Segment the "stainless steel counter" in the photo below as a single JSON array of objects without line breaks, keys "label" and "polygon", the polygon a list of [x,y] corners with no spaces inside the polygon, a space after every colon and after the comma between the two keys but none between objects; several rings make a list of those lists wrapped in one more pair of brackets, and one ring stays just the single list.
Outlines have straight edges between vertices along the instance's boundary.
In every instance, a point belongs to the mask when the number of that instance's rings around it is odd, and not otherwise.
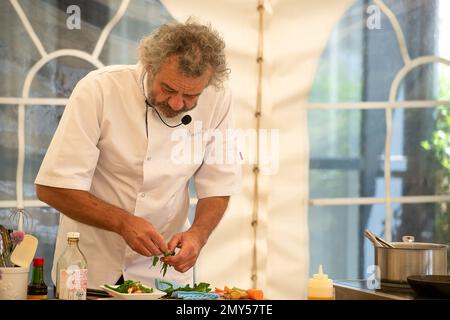
[{"label": "stainless steel counter", "polygon": [[369,289],[366,284],[366,280],[343,280],[339,281],[334,281],[335,297],[336,300],[412,300],[416,298],[414,292],[409,288],[390,288],[383,287],[380,289]]}]

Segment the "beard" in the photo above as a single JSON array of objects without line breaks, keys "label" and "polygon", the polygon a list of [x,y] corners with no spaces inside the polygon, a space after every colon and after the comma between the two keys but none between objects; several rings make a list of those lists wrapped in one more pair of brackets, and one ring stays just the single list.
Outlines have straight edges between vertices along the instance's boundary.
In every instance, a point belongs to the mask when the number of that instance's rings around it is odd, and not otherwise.
[{"label": "beard", "polygon": [[155,98],[153,97],[155,96],[151,90],[153,83],[153,78],[149,73],[148,76],[147,83],[149,90],[149,95],[148,99],[150,104],[160,111],[165,117],[169,118],[173,118],[177,116],[193,109],[197,106],[196,102],[193,107],[189,108],[188,109],[185,105],[182,109],[178,110],[173,110],[170,106],[168,102],[168,101],[157,102]]}]

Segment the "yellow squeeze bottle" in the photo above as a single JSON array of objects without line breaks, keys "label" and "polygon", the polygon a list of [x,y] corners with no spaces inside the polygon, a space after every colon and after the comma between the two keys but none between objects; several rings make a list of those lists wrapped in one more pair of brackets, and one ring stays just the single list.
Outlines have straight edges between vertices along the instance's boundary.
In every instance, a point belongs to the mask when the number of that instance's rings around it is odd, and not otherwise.
[{"label": "yellow squeeze bottle", "polygon": [[308,282],[308,300],[334,300],[334,292],[333,283],[332,279],[329,279],[327,274],[324,274],[322,266],[320,263],[318,273],[314,274],[313,278],[310,278]]}]

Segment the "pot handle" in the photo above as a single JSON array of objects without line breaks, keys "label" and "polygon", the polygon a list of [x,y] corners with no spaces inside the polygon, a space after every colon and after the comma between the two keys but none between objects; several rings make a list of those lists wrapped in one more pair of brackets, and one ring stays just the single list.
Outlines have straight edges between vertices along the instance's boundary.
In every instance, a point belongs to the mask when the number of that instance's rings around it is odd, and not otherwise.
[{"label": "pot handle", "polygon": [[411,243],[415,241],[415,238],[416,237],[407,235],[402,237],[402,241],[407,243]]}]

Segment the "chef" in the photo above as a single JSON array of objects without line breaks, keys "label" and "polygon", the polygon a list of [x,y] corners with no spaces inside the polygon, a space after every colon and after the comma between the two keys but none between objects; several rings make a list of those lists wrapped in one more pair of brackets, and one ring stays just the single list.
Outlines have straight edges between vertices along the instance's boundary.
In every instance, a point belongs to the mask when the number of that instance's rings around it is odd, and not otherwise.
[{"label": "chef", "polygon": [[[228,75],[224,51],[225,44],[216,31],[189,18],[185,23],[172,23],[162,26],[141,41],[138,49],[139,64],[110,66],[91,72],[78,82],[70,97],[61,120],[43,161],[35,182],[38,198],[61,212],[52,272],[53,283],[56,278],[56,263],[66,245],[66,233],[72,231],[81,233],[80,246],[88,261],[88,287],[95,287],[107,283],[120,283],[127,279],[138,280],[153,286],[155,278],[161,278],[160,265],[151,268],[153,258],[173,251],[176,255],[166,257],[164,261],[170,265],[164,279],[184,284],[192,283],[193,275],[192,268],[208,238],[223,216],[231,195],[239,191],[241,182],[239,163],[215,155],[236,151],[236,144],[225,134],[232,126],[232,102],[230,90],[223,84]],[[192,225],[188,221],[189,200],[188,183],[192,177],[198,200]],[[201,144],[191,149],[194,140]],[[177,156],[181,151],[185,156]]]}]

